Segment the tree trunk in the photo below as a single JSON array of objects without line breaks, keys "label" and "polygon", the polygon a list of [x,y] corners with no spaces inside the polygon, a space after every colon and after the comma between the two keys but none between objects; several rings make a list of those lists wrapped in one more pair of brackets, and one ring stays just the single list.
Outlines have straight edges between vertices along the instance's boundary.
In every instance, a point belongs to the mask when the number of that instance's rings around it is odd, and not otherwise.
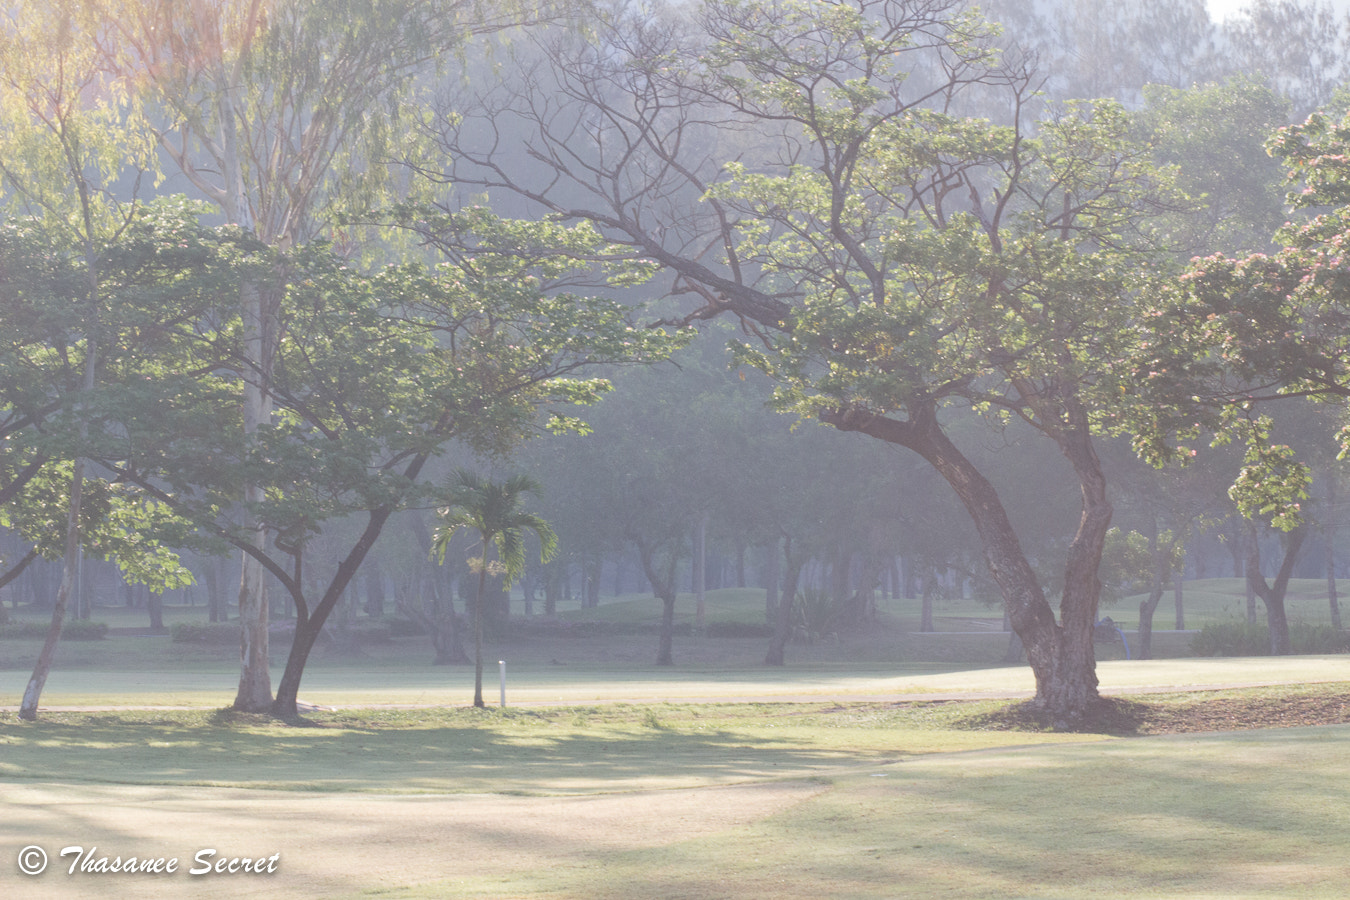
[{"label": "tree trunk", "polygon": [[938,586],[935,572],[931,569],[926,572],[923,581],[919,629],[920,633],[931,633],[935,631],[933,612],[933,602]]},{"label": "tree trunk", "polygon": [[1184,599],[1183,590],[1183,577],[1184,573],[1177,571],[1174,575],[1174,581],[1173,588],[1175,612],[1175,627],[1177,631],[1185,631]]},{"label": "tree trunk", "polygon": [[[273,698],[270,679],[269,622],[268,600],[264,567],[258,558],[243,551],[238,599],[240,626],[240,677],[233,709],[245,712],[263,712],[272,708]],[[270,422],[271,405],[265,384],[265,337],[263,293],[255,282],[247,282],[240,287],[246,357],[256,365],[256,370],[248,371],[243,380],[244,433],[246,441],[251,442],[259,429]],[[263,487],[252,482],[244,488],[244,529],[250,533],[249,542],[258,553],[266,552],[266,533],[264,524],[249,509],[265,500]]]},{"label": "tree trunk", "polygon": [[161,633],[165,630],[163,619],[163,593],[152,589],[147,592],[147,609],[149,616],[151,630],[156,633]]},{"label": "tree trunk", "polygon": [[1256,538],[1255,523],[1249,526],[1250,542],[1248,546],[1247,582],[1251,591],[1261,598],[1266,607],[1271,651],[1272,655],[1287,655],[1292,652],[1285,606],[1285,597],[1296,560],[1307,534],[1307,525],[1301,526],[1287,534],[1284,555],[1273,585],[1268,584],[1260,571],[1259,546]]},{"label": "tree trunk", "polygon": [[673,666],[673,647],[674,611],[677,594],[676,587],[676,566],[679,554],[671,552],[664,570],[657,567],[655,557],[656,547],[644,539],[633,539],[638,548],[643,570],[656,596],[662,603],[662,615],[656,666]]},{"label": "tree trunk", "polygon": [[774,631],[771,637],[765,660],[766,665],[781,666],[785,665],[785,648],[791,637],[792,629],[792,618],[801,570],[806,560],[804,555],[795,556],[792,552],[792,542],[790,538],[784,538],[784,565],[782,587],[774,624]]},{"label": "tree trunk", "polygon": [[706,534],[708,517],[705,513],[699,518],[695,534],[693,572],[693,587],[696,598],[694,629],[699,634],[703,634],[705,629],[707,569],[706,546]]},{"label": "tree trunk", "polygon": [[1074,422],[1061,428],[1055,439],[1075,471],[1081,487],[1082,511],[1079,527],[1069,549],[1060,613],[1062,624],[1057,621],[994,487],[959,450],[938,425],[936,406],[913,409],[910,420],[902,422],[850,409],[823,415],[821,420],[843,430],[855,430],[906,447],[922,455],[952,487],[968,511],[979,535],[989,569],[1002,594],[1014,629],[1021,640],[1037,683],[1033,705],[1046,711],[1055,723],[1066,724],[1082,717],[1090,704],[1098,698],[1093,637],[1100,587],[1096,572],[1112,513],[1102,472],[1081,410],[1074,410]]},{"label": "tree trunk", "polygon": [[473,705],[476,708],[486,708],[482,692],[483,666],[482,639],[487,569],[487,542],[485,537],[484,544],[484,553],[481,562],[473,620],[475,653],[474,654],[475,675]]},{"label": "tree trunk", "polygon": [[765,567],[766,603],[765,607],[766,625],[772,628],[776,621],[776,615],[780,602],[780,587],[779,583],[780,559],[777,545],[775,541],[769,548],[768,558]]},{"label": "tree trunk", "polygon": [[560,588],[561,575],[560,571],[561,566],[550,566],[545,570],[544,591],[544,614],[548,617],[556,617]]},{"label": "tree trunk", "polygon": [[1163,595],[1168,576],[1173,570],[1173,559],[1179,542],[1183,539],[1184,530],[1178,529],[1165,545],[1160,544],[1156,517],[1151,517],[1149,537],[1149,550],[1152,569],[1150,576],[1150,592],[1148,598],[1140,603],[1139,643],[1135,659],[1152,659],[1151,645],[1153,617]]},{"label": "tree trunk", "polygon": [[[365,529],[348,554],[340,563],[322,598],[312,611],[308,610],[304,597],[297,584],[293,589],[292,596],[297,606],[295,637],[270,712],[277,717],[293,721],[298,715],[297,704],[298,690],[308,657],[327,619],[356,574],[362,562],[379,537],[394,508],[386,506],[370,511]],[[402,474],[411,482],[415,482],[427,458],[425,454],[412,459]]]},{"label": "tree trunk", "polygon": [[366,601],[364,605],[364,609],[367,615],[373,617],[384,617],[386,600],[383,574],[379,566],[375,565],[367,574],[365,579],[366,585]]},{"label": "tree trunk", "polygon": [[[1334,541],[1334,527],[1326,523],[1323,527],[1324,546],[1324,557],[1329,608],[1332,627],[1339,631],[1342,627],[1342,623],[1338,598]],[[1335,477],[1328,477],[1327,493],[1327,519],[1333,519],[1335,514],[1335,492],[1336,488]]]},{"label": "tree trunk", "polygon": [[51,668],[63,625],[68,602],[73,589],[80,548],[80,516],[84,461],[78,458],[74,464],[67,514],[63,572],[52,612],[52,617],[44,643],[22,698],[19,717],[28,721],[36,720],[41,695]]}]

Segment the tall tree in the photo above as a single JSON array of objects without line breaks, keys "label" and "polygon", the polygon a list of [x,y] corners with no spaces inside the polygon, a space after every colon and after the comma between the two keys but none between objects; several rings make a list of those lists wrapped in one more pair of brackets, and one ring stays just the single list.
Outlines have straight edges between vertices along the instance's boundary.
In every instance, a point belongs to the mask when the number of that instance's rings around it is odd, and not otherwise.
[{"label": "tall tree", "polygon": [[[438,511],[439,526],[434,536],[433,552],[442,564],[451,539],[457,529],[466,528],[478,533],[481,543],[481,555],[470,562],[479,576],[474,610],[475,676],[473,706],[481,708],[485,706],[482,691],[483,661],[482,653],[483,621],[486,582],[490,569],[503,577],[506,591],[524,573],[526,564],[525,532],[532,532],[538,539],[540,546],[540,562],[547,562],[556,553],[557,539],[549,525],[538,515],[524,511],[521,506],[525,494],[539,494],[539,484],[527,475],[515,475],[499,483],[465,470],[458,470],[445,488],[443,496],[448,505]],[[488,558],[489,548],[496,550],[495,566]]]},{"label": "tall tree", "polygon": [[[87,531],[84,512],[88,406],[111,343],[125,334],[124,315],[116,285],[127,288],[128,273],[109,263],[108,254],[140,217],[139,179],[153,169],[148,146],[135,140],[141,123],[134,109],[101,69],[91,43],[98,26],[79,5],[42,2],[25,9],[23,20],[11,9],[0,22],[0,172],[9,217],[24,217],[25,225],[7,228],[4,243],[6,269],[2,279],[11,345],[5,356],[5,460],[10,467],[3,492],[7,501],[22,496],[35,479],[49,477],[58,466],[69,482],[63,495],[67,510],[58,529],[64,535],[63,574],[48,634],[23,697],[20,716],[34,719],[59,637]],[[48,433],[36,443],[22,440],[17,431],[44,425]],[[54,427],[50,417],[59,409],[70,428]],[[67,442],[52,441],[51,431],[62,432]],[[33,518],[22,513],[10,520]]]},{"label": "tall tree", "polygon": [[[971,516],[1037,678],[1037,702],[1060,721],[1080,716],[1097,696],[1092,641],[1099,586],[1096,571],[1112,510],[1092,436],[1128,392],[1109,365],[1127,351],[1137,288],[1165,262],[1145,219],[1173,201],[1165,177],[1153,168],[1121,108],[1105,101],[1036,114],[1035,77],[1016,58],[999,60],[992,31],[957,2],[786,0],[766,5],[714,0],[699,8],[696,34],[681,22],[621,8],[592,28],[590,40],[545,37],[552,105],[495,103],[470,110],[445,137],[457,182],[507,188],[559,215],[584,218],[674,273],[677,290],[703,301],[683,322],[735,315],[760,337],[739,355],[780,382],[779,405],[917,452],[947,480]],[[955,406],[1025,420],[1062,454],[1081,490],[1081,519],[1068,553],[1058,621],[994,486],[952,439],[944,424]],[[529,131],[534,173],[514,168],[474,138],[477,126],[508,127]],[[1008,111],[1003,125],[964,116],[994,98]]]},{"label": "tall tree", "polygon": [[[123,77],[160,116],[152,134],[166,156],[200,193],[218,206],[227,221],[282,252],[335,227],[342,214],[382,197],[390,182],[383,161],[394,143],[405,149],[412,131],[404,121],[415,76],[472,35],[525,17],[510,3],[487,9],[464,0],[238,0],[97,0],[87,5],[101,17],[97,37],[107,69]],[[238,291],[248,363],[244,370],[244,432],[251,440],[273,421],[273,368],[279,352],[284,276],[261,269],[240,283]],[[264,711],[273,703],[268,663],[268,611],[264,570],[255,553],[244,553],[240,586],[241,676],[234,704],[240,710]],[[246,515],[265,499],[262,483],[248,483],[242,497]],[[252,522],[254,551],[265,552],[268,536],[263,522]]]},{"label": "tall tree", "polygon": [[[282,258],[255,241],[243,240],[237,264],[286,270],[288,319],[271,381],[279,421],[247,441],[234,432],[242,371],[250,365],[236,324],[201,335],[192,376],[178,386],[178,401],[153,416],[118,421],[126,440],[109,466],[254,559],[285,589],[296,610],[296,633],[271,711],[281,717],[295,717],[297,695],[310,650],[393,513],[424,500],[432,487],[422,475],[429,460],[455,442],[484,455],[502,454],[540,429],[540,408],[552,408],[548,427],[566,429],[574,424],[564,407],[593,402],[609,388],[606,380],[582,376],[591,365],[659,360],[677,343],[662,333],[634,328],[630,310],[610,299],[572,295],[564,287],[586,263],[561,264],[555,242],[566,241],[574,252],[599,240],[589,228],[567,229],[545,223],[508,223],[477,210],[456,219],[454,227],[477,230],[477,250],[432,268],[410,264],[365,274],[347,265],[322,245],[297,248]],[[266,489],[250,515],[275,537],[262,549],[253,544],[250,524],[227,520],[239,485],[253,479]],[[315,563],[315,535],[348,534],[340,561],[317,578],[305,577]],[[533,242],[549,248],[542,263],[523,252]]]}]

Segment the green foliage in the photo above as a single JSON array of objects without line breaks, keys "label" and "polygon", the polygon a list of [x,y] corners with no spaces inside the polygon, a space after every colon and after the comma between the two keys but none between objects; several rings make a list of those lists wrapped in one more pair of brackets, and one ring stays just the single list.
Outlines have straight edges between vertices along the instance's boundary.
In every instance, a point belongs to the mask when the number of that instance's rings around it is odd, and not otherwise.
[{"label": "green foliage", "polygon": [[477,532],[482,542],[482,555],[471,562],[478,573],[490,570],[487,554],[489,544],[495,548],[499,570],[493,573],[502,575],[507,588],[524,573],[526,563],[525,532],[530,531],[540,540],[540,562],[547,562],[557,551],[557,536],[543,519],[520,508],[524,494],[539,494],[540,486],[530,476],[515,474],[503,482],[495,482],[463,469],[457,471],[443,489],[440,497],[446,505],[438,510],[439,526],[433,536],[432,555],[442,565],[451,539],[457,530],[463,528]]},{"label": "green foliage", "polygon": [[1248,445],[1243,470],[1230,495],[1247,516],[1269,517],[1275,526],[1287,530],[1300,523],[1310,473],[1291,448],[1272,440],[1270,420],[1255,413],[1260,404],[1279,399],[1312,397],[1342,402],[1350,393],[1350,354],[1344,325],[1350,282],[1344,247],[1350,233],[1350,170],[1344,162],[1350,149],[1350,119],[1324,112],[1313,115],[1305,123],[1281,129],[1268,143],[1268,150],[1288,168],[1289,200],[1296,214],[1273,232],[1278,251],[1230,257],[1218,255],[1196,260],[1174,289],[1161,295],[1154,314],[1142,320],[1149,329],[1141,365],[1156,376],[1141,384],[1140,397],[1155,418],[1136,427],[1141,446],[1160,459],[1176,435],[1194,435],[1202,426],[1218,436],[1217,441],[1240,439]]},{"label": "green foliage", "polygon": [[826,589],[815,587],[807,587],[797,593],[793,601],[793,637],[809,644],[836,634],[844,611],[844,604],[832,597]]}]

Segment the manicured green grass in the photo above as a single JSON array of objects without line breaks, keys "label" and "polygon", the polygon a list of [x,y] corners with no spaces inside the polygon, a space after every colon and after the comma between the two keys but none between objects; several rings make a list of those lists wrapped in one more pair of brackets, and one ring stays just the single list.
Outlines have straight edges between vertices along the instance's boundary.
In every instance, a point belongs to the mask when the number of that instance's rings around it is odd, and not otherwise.
[{"label": "manicured green grass", "polygon": [[[659,898],[1123,897],[1340,897],[1350,872],[1343,848],[1350,821],[1350,726],[1144,738],[964,730],[962,722],[996,703],[903,705],[864,703],[615,704],[537,709],[357,710],[314,714],[315,728],[290,728],[264,719],[206,710],[46,714],[37,724],[0,718],[0,776],[7,801],[0,848],[97,846],[102,854],[178,855],[188,865],[197,847],[238,855],[281,854],[279,873],[259,880],[69,875],[60,867],[29,880],[9,868],[0,873],[0,891],[21,897],[177,897],[198,888],[214,897]],[[1350,683],[1299,690],[1343,695]]]}]

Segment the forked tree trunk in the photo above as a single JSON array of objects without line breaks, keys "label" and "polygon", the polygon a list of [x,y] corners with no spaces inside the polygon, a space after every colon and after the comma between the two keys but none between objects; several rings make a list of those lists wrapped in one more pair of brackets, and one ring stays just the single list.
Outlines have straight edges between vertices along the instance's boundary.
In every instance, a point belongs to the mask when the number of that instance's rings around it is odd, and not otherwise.
[{"label": "forked tree trunk", "polygon": [[674,609],[676,601],[676,566],[679,554],[671,552],[665,566],[658,566],[655,559],[656,547],[646,540],[635,538],[644,572],[656,596],[662,603],[662,614],[656,666],[673,666]]},{"label": "forked tree trunk", "polygon": [[843,430],[857,431],[912,449],[930,463],[954,490],[971,517],[980,538],[989,569],[1004,598],[1011,625],[1022,643],[1037,684],[1033,704],[1048,713],[1056,723],[1068,724],[1081,718],[1098,697],[1093,636],[1100,590],[1097,572],[1112,512],[1103,475],[1085,423],[1066,424],[1055,438],[1073,468],[1081,487],[1082,509],[1079,526],[1069,550],[1058,623],[994,487],[949,439],[938,424],[936,406],[912,410],[911,419],[903,422],[852,410],[825,414],[821,420]]},{"label": "forked tree trunk", "polygon": [[[298,717],[297,701],[299,688],[307,660],[327,620],[357,573],[361,564],[377,540],[394,509],[393,505],[371,510],[365,529],[347,556],[342,560],[319,602],[310,610],[298,584],[293,587],[292,596],[297,608],[295,635],[283,674],[278,686],[275,699],[269,709],[272,715],[289,720]],[[427,458],[425,454],[413,459],[402,474],[410,481],[415,482]]]},{"label": "forked tree trunk", "polygon": [[1307,526],[1300,526],[1289,533],[1285,542],[1285,552],[1274,584],[1268,584],[1260,571],[1259,545],[1256,539],[1255,524],[1249,525],[1249,536],[1247,570],[1247,583],[1253,594],[1260,597],[1266,607],[1271,653],[1275,655],[1289,655],[1292,651],[1285,602],[1288,584],[1297,558],[1307,534]]}]

